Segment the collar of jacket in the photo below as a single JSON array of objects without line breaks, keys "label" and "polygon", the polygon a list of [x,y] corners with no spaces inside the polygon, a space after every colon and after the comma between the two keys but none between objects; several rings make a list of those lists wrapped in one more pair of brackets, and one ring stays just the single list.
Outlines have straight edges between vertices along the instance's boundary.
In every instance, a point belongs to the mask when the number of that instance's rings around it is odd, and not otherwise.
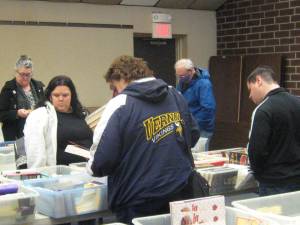
[{"label": "collar of jacket", "polygon": [[[7,87],[5,88],[12,89],[16,89],[17,87],[17,85],[16,78],[12,78],[14,79],[7,81],[5,86]],[[44,84],[40,81],[34,80],[36,79],[31,78],[31,82],[33,83],[35,87],[40,88],[44,87]]]},{"label": "collar of jacket", "polygon": [[200,79],[201,75],[201,73],[199,69],[197,68],[195,68],[196,72],[193,76],[189,84],[189,87],[193,86],[196,82],[196,81]]},{"label": "collar of jacket", "polygon": [[265,97],[264,99],[272,95],[274,95],[281,92],[287,92],[287,90],[281,87],[276,88],[274,89],[269,92],[268,93]]}]

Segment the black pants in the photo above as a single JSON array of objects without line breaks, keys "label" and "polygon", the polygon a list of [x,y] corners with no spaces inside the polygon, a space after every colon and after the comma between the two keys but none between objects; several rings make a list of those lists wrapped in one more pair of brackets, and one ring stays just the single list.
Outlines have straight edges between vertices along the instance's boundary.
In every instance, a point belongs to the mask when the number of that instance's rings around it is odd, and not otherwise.
[{"label": "black pants", "polygon": [[261,196],[265,196],[284,193],[295,191],[299,191],[300,189],[300,184],[282,184],[278,185],[265,183],[260,182],[259,185],[259,195]]},{"label": "black pants", "polygon": [[116,211],[115,212],[117,218],[119,222],[128,224],[132,224],[132,220],[133,218],[142,217],[161,214],[165,214],[170,212],[169,207],[169,202],[182,200],[191,198],[191,197],[188,185],[187,187],[186,185],[183,189],[176,193],[170,196],[165,198],[153,199],[146,202],[145,203],[132,206],[125,207]]}]

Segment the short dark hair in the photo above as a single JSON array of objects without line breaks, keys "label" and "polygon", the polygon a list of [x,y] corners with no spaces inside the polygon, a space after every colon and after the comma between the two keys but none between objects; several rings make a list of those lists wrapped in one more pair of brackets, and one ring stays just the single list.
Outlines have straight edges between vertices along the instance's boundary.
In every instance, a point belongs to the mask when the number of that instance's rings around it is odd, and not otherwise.
[{"label": "short dark hair", "polygon": [[71,93],[71,106],[73,110],[73,113],[80,118],[84,118],[86,115],[82,106],[78,98],[78,97],[75,86],[72,80],[68,76],[62,75],[58,75],[51,79],[48,85],[45,90],[45,94],[46,100],[50,101],[51,94],[56,87],[59,86],[66,86],[70,89]]},{"label": "short dark hair", "polygon": [[143,58],[138,58],[126,55],[122,55],[114,60],[113,62],[110,66],[104,77],[105,77],[106,82],[110,82],[114,80],[119,81],[120,79],[124,79],[125,81],[129,82],[140,79],[140,78],[151,77],[153,76],[153,71],[148,68],[147,62],[142,59]]},{"label": "short dark hair", "polygon": [[259,66],[253,70],[249,76],[247,78],[247,83],[255,83],[256,79],[257,76],[260,75],[264,81],[265,80],[267,83],[271,83],[276,82],[275,79],[275,74],[273,70],[270,66],[268,66],[262,65],[264,66]]}]

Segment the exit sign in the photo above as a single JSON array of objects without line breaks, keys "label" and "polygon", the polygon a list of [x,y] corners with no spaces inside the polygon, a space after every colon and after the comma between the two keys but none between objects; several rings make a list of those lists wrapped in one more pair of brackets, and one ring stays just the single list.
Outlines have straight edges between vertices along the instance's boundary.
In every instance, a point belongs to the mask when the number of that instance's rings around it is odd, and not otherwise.
[{"label": "exit sign", "polygon": [[153,26],[152,33],[152,38],[171,39],[172,37],[172,33],[171,24],[169,23],[152,23],[152,28]]}]

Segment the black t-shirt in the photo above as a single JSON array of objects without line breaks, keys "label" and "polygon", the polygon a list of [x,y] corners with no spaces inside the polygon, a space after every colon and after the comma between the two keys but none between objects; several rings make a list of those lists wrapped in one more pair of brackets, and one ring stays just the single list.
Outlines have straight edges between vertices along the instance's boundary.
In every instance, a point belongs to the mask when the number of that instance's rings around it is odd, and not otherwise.
[{"label": "black t-shirt", "polygon": [[85,120],[78,117],[73,113],[67,113],[57,112],[58,125],[57,128],[57,165],[67,165],[71,163],[88,161],[85,158],[65,152],[66,146],[70,144],[75,143],[88,149],[89,149],[92,144],[93,134],[92,130],[88,126],[85,121]]}]

